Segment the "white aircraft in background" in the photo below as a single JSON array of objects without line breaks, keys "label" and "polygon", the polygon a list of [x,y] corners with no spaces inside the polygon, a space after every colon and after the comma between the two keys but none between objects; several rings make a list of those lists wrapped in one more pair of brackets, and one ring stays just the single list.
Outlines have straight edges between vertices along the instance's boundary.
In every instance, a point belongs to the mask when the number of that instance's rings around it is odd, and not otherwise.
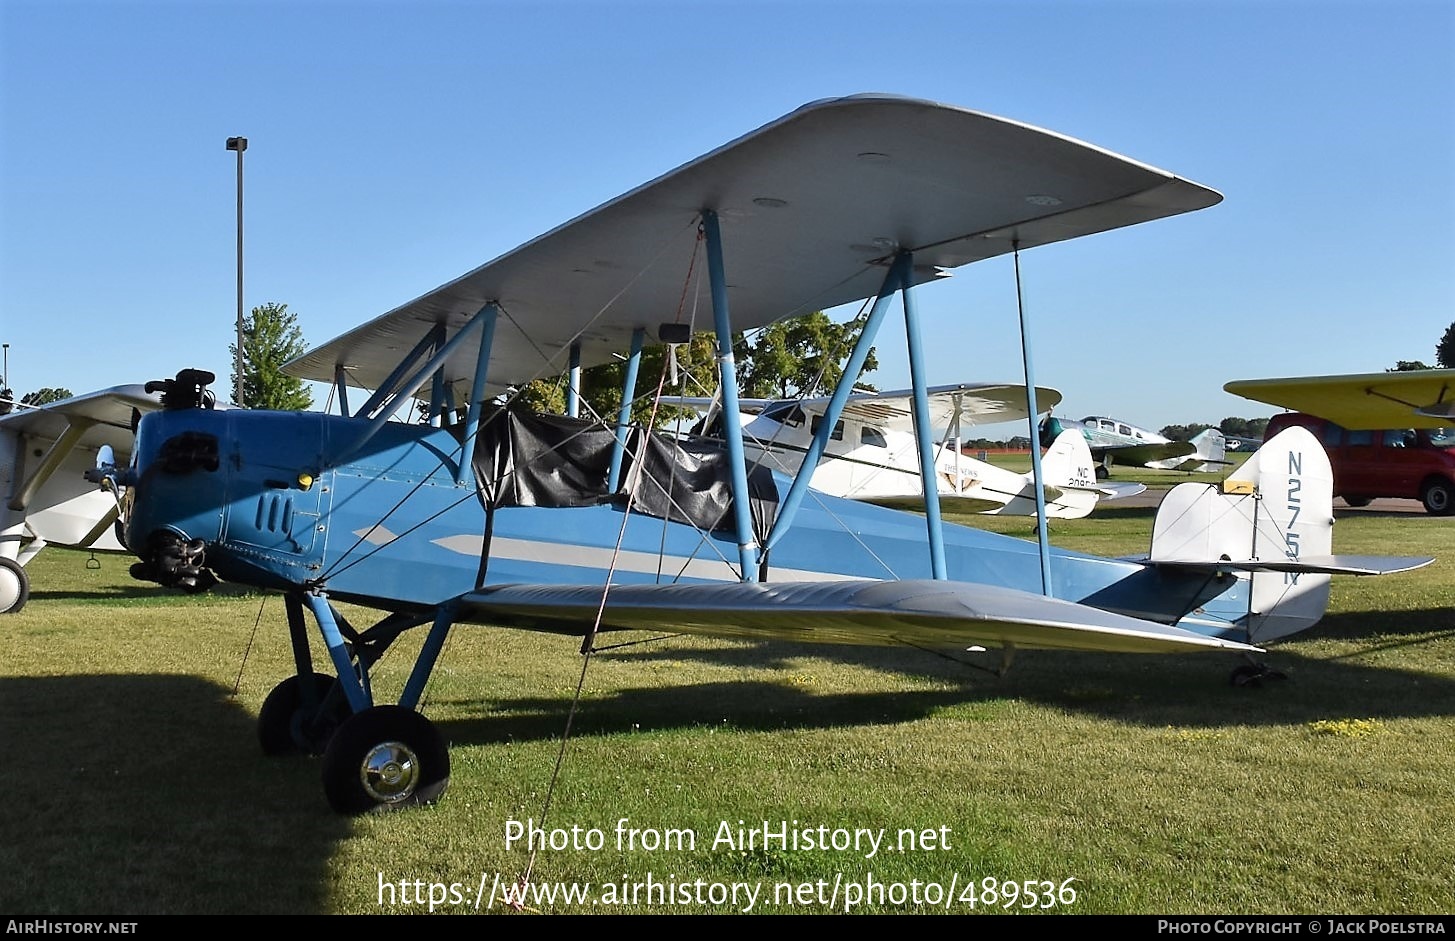
[{"label": "white aircraft in background", "polygon": [[1042,424],[1042,441],[1053,440],[1065,430],[1074,429],[1081,432],[1096,463],[1096,478],[1105,480],[1113,462],[1159,469],[1215,471],[1230,463],[1226,459],[1226,439],[1216,428],[1207,429],[1189,441],[1174,441],[1162,435],[1117,419],[1099,416],[1089,416],[1079,421],[1051,417]]},{"label": "white aircraft in background", "polygon": [[134,424],[140,414],[160,408],[160,397],[140,385],[127,385],[91,392],[38,407],[14,405],[14,410],[0,416],[0,536],[0,614],[20,611],[29,597],[29,577],[23,567],[47,545],[118,552],[126,551],[114,532],[120,504],[120,494],[101,490],[85,476],[101,463],[125,466],[132,448]]},{"label": "white aircraft in background", "polygon": [[[907,391],[850,394],[810,482],[815,491],[902,509],[922,509],[924,493],[911,411],[912,395]],[[1033,473],[1020,474],[964,455],[959,444],[964,426],[1003,423],[1029,417],[1025,387],[1011,384],[956,384],[929,388],[929,423],[940,432],[934,462],[941,503],[985,514],[1034,515],[1037,511]],[[795,400],[740,400],[745,451],[750,461],[791,475],[797,472],[828,407],[829,397]],[[1042,459],[1047,517],[1080,518],[1089,514],[1100,499],[1116,499],[1145,491],[1141,484],[1099,484],[1092,455],[1081,432],[1072,430],[1055,438]],[[683,400],[708,409],[708,415],[697,428],[717,437],[712,400]],[[1037,409],[1050,410],[1062,399],[1055,389],[1037,388]]]}]

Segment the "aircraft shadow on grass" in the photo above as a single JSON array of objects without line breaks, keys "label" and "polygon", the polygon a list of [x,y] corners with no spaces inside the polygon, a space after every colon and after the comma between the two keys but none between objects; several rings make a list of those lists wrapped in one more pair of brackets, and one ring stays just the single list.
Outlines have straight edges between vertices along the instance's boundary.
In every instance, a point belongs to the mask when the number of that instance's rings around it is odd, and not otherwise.
[{"label": "aircraft shadow on grass", "polygon": [[307,914],[327,911],[327,862],[351,830],[346,820],[321,812],[316,763],[266,761],[258,752],[254,718],[220,686],[195,677],[172,674],[0,678],[0,740],[5,741],[5,803],[0,815],[0,870],[0,910],[15,916],[114,917],[147,914]]},{"label": "aircraft shadow on grass", "polygon": [[[573,735],[609,735],[637,729],[655,730],[726,725],[739,730],[821,729],[912,722],[948,708],[1017,698],[1135,726],[1205,728],[1292,725],[1345,718],[1418,718],[1455,716],[1455,678],[1358,662],[1354,658],[1388,651],[1390,644],[1372,643],[1365,651],[1341,657],[1316,658],[1285,651],[1275,659],[1288,678],[1266,681],[1259,690],[1230,687],[1222,658],[1166,655],[1125,656],[1079,652],[1026,651],[1003,678],[927,651],[761,642],[708,650],[661,646],[603,655],[641,663],[689,660],[734,669],[783,669],[783,681],[739,679],[679,686],[631,687],[598,694],[582,704],[573,721]],[[491,714],[441,723],[454,744],[551,739],[560,736],[570,705],[569,698],[516,697],[483,701]],[[813,658],[941,682],[942,689],[823,694],[790,678],[815,669],[801,660]],[[1455,643],[1455,630],[1441,635],[1410,637],[1408,645]],[[984,667],[998,667],[1000,657],[981,654]],[[467,709],[472,701],[452,700]]]}]

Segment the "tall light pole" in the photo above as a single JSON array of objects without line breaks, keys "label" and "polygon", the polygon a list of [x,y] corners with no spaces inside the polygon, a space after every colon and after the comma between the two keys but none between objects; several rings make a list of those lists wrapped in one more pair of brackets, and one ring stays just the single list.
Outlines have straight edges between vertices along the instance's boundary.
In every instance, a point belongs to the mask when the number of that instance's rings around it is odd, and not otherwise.
[{"label": "tall light pole", "polygon": [[226,142],[226,150],[237,152],[237,183],[236,187],[237,205],[236,215],[237,223],[237,294],[235,376],[233,399],[234,404],[242,405],[243,389],[243,318],[244,314],[243,287],[243,153],[247,148],[248,143],[246,137],[229,137]]}]

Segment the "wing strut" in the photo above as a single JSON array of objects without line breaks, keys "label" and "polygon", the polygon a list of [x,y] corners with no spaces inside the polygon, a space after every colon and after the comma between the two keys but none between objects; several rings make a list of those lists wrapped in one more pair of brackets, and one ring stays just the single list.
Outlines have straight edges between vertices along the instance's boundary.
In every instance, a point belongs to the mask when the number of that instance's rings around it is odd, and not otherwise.
[{"label": "wing strut", "polygon": [[[389,378],[386,383],[356,415],[369,418],[369,423],[352,446],[342,451],[335,461],[342,463],[352,458],[377,434],[397,410],[400,404],[414,395],[427,379],[443,366],[467,337],[488,321],[490,327],[486,336],[492,336],[498,305],[493,300],[481,308],[453,337],[443,344],[444,324],[439,324],[427,333]],[[429,360],[406,379],[401,379],[417,359],[431,346],[436,350]],[[471,409],[478,420],[479,395],[472,392]],[[477,369],[476,390],[483,392],[482,372]],[[481,346],[490,346],[488,341]]]},{"label": "wing strut", "polygon": [[[930,426],[927,387],[919,325],[911,290],[912,252],[903,252],[896,258],[893,270],[898,273],[906,327],[906,339],[911,373],[913,422],[920,463],[932,573],[935,580],[947,580],[947,573],[933,443],[933,430]],[[851,384],[856,379],[845,374]],[[1035,391],[1028,388],[1028,395],[1033,396]]]},{"label": "wing strut", "polygon": [[349,418],[348,392],[346,378],[346,367],[338,363],[335,367],[335,378],[334,383],[337,393],[341,416]]},{"label": "wing strut", "polygon": [[[814,435],[787,494],[782,500],[773,529],[765,543],[765,549],[771,549],[789,529],[806,492],[811,478],[826,448],[828,440],[867,358],[892,296],[903,276],[897,259],[886,276],[866,320],[855,347],[846,363],[839,382],[828,403],[818,430]],[[724,405],[725,417],[734,410]]]},{"label": "wing strut", "polygon": [[1018,240],[1013,243],[1013,252],[1024,371],[1027,393],[1030,450],[1032,459],[1033,487],[1035,494],[1038,544],[1043,595],[1053,597],[1050,569],[1050,560],[1044,486],[1038,430],[1038,408],[1029,336],[1026,326],[1026,315],[1023,301],[1019,259],[1019,245]]},{"label": "wing strut", "polygon": [[360,417],[369,418],[388,401],[395,392],[407,372],[426,351],[435,351],[443,341],[445,328],[443,323],[438,323],[422,337],[411,351],[406,355],[356,414]]},{"label": "wing strut", "polygon": [[727,443],[731,476],[734,512],[742,579],[746,582],[757,581],[759,547],[753,531],[733,348],[733,340],[719,222],[715,210],[704,210],[702,217],[709,268],[709,276],[716,334],[720,384],[723,394],[724,437]]},{"label": "wing strut", "polygon": [[16,488],[15,493],[9,504],[9,509],[17,512],[26,510],[31,500],[39,489],[57,470],[88,428],[95,424],[95,420],[70,414],[67,418],[68,424],[66,430],[55,440],[35,470]]},{"label": "wing strut", "polygon": [[[482,320],[482,334],[477,355],[477,362],[467,409],[461,458],[456,469],[456,484],[464,480],[467,468],[471,466],[476,445],[480,414],[482,408],[489,362],[493,347],[495,328],[499,311],[498,303],[492,301],[483,308],[476,319]],[[469,330],[467,326],[461,335]]]},{"label": "wing strut", "polygon": [[[627,361],[618,418],[615,432],[616,442],[613,448],[609,469],[607,491],[613,494],[617,491],[620,481],[620,476],[629,430],[632,409],[645,335],[644,327],[636,327],[631,334],[630,354]],[[736,502],[737,496],[736,489],[733,496]]]},{"label": "wing strut", "polygon": [[568,387],[566,401],[568,418],[579,418],[579,412],[582,373],[581,360],[581,347],[579,341],[572,343],[569,349]]}]

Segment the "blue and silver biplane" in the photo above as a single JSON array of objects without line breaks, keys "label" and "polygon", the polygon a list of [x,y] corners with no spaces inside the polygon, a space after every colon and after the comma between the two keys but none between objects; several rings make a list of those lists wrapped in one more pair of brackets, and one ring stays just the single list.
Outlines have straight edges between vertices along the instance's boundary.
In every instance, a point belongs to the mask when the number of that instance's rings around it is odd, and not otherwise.
[{"label": "blue and silver biplane", "polygon": [[[1330,557],[1329,475],[1317,442],[1292,432],[1247,462],[1235,487],[1195,485],[1160,515],[1147,561],[1102,559],[941,522],[935,487],[926,487],[923,516],[827,496],[807,486],[880,325],[898,294],[905,319],[921,467],[934,476],[914,287],[975,261],[1215,205],[1217,192],[1099,148],[1023,124],[927,101],[869,94],[812,103],[606,204],[297,358],[290,374],[335,384],[343,415],[208,409],[207,374],[187,370],[160,384],[165,407],[140,419],[131,466],[109,469],[129,495],[124,528],[137,577],[198,591],[221,579],[283,592],[297,669],[263,703],[258,732],[266,752],[321,751],[324,788],[332,807],[346,814],[436,800],[451,771],[446,742],[417,708],[450,628],[463,622],[510,625],[581,637],[584,653],[605,630],[662,628],[718,636],[832,643],[1143,652],[1224,651],[1246,654],[1321,617],[1329,572],[1387,572],[1428,561]],[[792,479],[745,460],[732,346],[734,332],[857,301],[867,304],[866,323],[799,472]],[[704,300],[718,344],[725,441],[681,441],[629,426],[643,346],[685,340],[696,325],[684,299],[705,270]],[[625,355],[624,412],[613,422],[531,414],[501,401],[534,377],[569,375]],[[427,626],[427,636],[397,704],[375,702],[369,669],[404,630]],[[380,610],[378,623],[359,631],[339,615],[336,601]],[[311,616],[329,654],[329,672],[314,671],[306,627]],[[422,423],[390,420],[424,402]]]}]

